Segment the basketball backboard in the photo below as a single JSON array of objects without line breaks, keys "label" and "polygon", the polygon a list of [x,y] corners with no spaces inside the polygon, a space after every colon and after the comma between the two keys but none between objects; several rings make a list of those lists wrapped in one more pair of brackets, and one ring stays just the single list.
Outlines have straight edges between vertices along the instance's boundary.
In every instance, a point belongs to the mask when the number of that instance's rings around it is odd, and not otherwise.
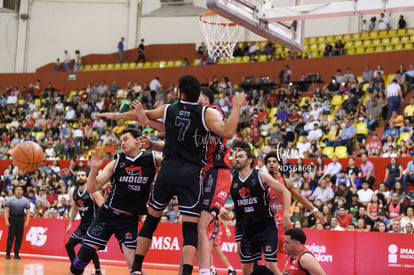
[{"label": "basketball backboard", "polygon": [[304,27],[304,20],[279,21],[268,21],[264,13],[267,10],[277,8],[300,6],[302,5],[302,0],[280,0],[276,1],[256,0],[207,0],[207,7],[213,11],[228,19],[265,38],[272,42],[280,44],[293,51],[303,51]]}]

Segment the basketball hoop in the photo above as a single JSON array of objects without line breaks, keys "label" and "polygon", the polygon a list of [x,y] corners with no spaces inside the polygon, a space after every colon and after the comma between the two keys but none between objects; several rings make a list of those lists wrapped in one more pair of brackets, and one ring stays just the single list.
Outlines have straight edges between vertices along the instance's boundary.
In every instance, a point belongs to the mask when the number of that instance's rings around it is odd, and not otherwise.
[{"label": "basketball hoop", "polygon": [[229,60],[234,61],[233,52],[234,48],[239,38],[241,31],[241,27],[237,24],[226,19],[227,18],[222,17],[215,13],[210,11],[200,15],[200,24],[207,43],[207,49],[209,55],[215,62],[217,58],[221,58],[227,61]]}]

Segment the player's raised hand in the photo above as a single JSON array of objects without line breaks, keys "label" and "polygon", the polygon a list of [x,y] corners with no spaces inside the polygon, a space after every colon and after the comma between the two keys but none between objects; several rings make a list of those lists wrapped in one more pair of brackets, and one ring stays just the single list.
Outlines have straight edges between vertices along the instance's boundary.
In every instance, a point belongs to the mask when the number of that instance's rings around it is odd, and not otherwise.
[{"label": "player's raised hand", "polygon": [[318,210],[314,212],[314,216],[323,224],[325,223],[325,220],[323,214]]},{"label": "player's raised hand", "polygon": [[289,215],[284,215],[282,221],[282,225],[285,231],[286,231],[292,227],[292,224],[291,224]]},{"label": "player's raised hand", "polygon": [[90,165],[92,169],[98,169],[103,165],[104,161],[102,157],[103,157],[103,153],[102,150],[95,150],[93,154],[91,156],[91,161]]},{"label": "player's raised hand", "polygon": [[134,112],[136,116],[138,121],[142,124],[149,124],[149,120],[145,113],[145,111],[142,105],[139,101],[135,100],[132,104],[133,108],[133,112]]},{"label": "player's raised hand", "polygon": [[242,93],[236,92],[234,96],[233,95],[232,103],[233,101],[233,106],[239,106],[239,107],[243,106],[246,100],[246,95],[243,91]]}]

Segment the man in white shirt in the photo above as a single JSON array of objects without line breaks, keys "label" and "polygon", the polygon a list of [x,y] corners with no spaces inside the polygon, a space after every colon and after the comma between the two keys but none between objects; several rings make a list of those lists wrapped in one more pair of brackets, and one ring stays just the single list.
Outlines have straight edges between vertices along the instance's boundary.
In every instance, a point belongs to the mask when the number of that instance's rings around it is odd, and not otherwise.
[{"label": "man in white shirt", "polygon": [[65,120],[70,123],[74,121],[75,115],[75,111],[71,105],[69,105],[67,110],[65,114]]},{"label": "man in white shirt", "polygon": [[311,112],[310,111],[310,116],[312,116],[316,121],[320,121],[322,117],[323,111],[324,110],[320,107],[320,103],[319,102],[315,102],[313,106],[313,108]]},{"label": "man in white shirt", "polygon": [[310,153],[311,149],[311,144],[308,140],[306,136],[304,136],[302,140],[297,146],[298,150],[299,150],[299,154],[302,156],[306,156]]},{"label": "man in white shirt", "polygon": [[387,116],[389,121],[390,120],[392,116],[392,112],[395,110],[399,115],[401,112],[401,104],[403,97],[401,89],[401,87],[399,84],[397,79],[393,79],[391,84],[388,85],[387,90],[388,113]]},{"label": "man in white shirt", "polygon": [[317,123],[314,123],[313,129],[308,133],[309,140],[310,142],[315,141],[319,141],[323,134],[321,128],[320,130]]},{"label": "man in white shirt", "polygon": [[389,28],[389,21],[388,16],[387,18],[383,12],[382,14],[381,12],[380,17],[378,21],[378,28],[379,32],[381,30],[388,30]]},{"label": "man in white shirt", "polygon": [[159,81],[159,77],[156,77],[151,81],[149,86],[151,91],[151,95],[152,95],[154,99],[156,95],[162,92],[162,86],[160,82]]},{"label": "man in white shirt", "polygon": [[330,223],[331,227],[331,230],[336,231],[345,231],[345,229],[341,227],[339,223],[337,218],[335,217],[331,217]]},{"label": "man in white shirt", "polygon": [[335,184],[336,182],[337,176],[338,178],[341,170],[342,170],[342,166],[338,161],[338,157],[335,155],[333,155],[332,160],[333,161],[329,164],[328,165],[324,176],[329,176],[332,184]]},{"label": "man in white shirt", "polygon": [[371,200],[373,194],[374,194],[373,190],[369,188],[369,184],[365,179],[362,183],[362,189],[358,190],[357,193],[358,197],[360,202],[366,206],[368,205],[368,204]]}]

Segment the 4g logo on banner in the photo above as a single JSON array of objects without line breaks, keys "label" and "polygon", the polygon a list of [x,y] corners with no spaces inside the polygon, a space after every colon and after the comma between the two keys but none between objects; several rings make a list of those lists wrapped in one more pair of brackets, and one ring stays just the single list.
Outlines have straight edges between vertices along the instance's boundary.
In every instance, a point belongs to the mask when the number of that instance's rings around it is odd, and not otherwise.
[{"label": "4g logo on banner", "polygon": [[31,243],[31,245],[41,247],[46,244],[47,239],[47,235],[45,235],[47,228],[45,227],[38,226],[34,226],[32,227],[31,227],[26,235],[26,236],[25,240]]}]

